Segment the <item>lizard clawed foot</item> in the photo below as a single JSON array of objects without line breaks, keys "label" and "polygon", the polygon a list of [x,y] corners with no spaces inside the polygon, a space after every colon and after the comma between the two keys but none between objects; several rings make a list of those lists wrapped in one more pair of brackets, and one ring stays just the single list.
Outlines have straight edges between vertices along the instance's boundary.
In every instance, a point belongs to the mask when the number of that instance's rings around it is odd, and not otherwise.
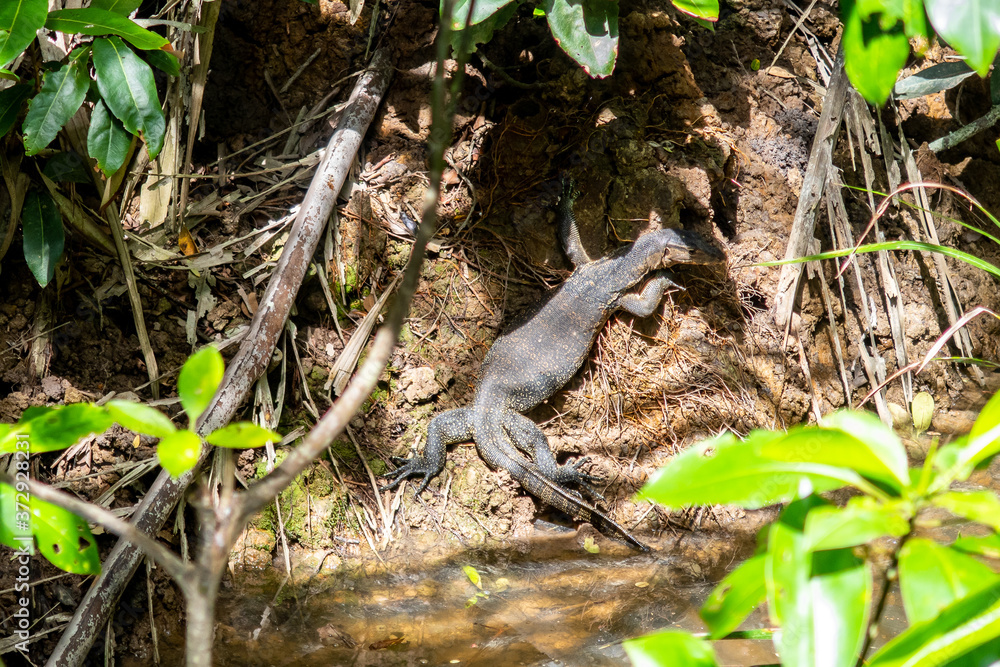
[{"label": "lizard clawed foot", "polygon": [[581,489],[586,496],[593,501],[604,501],[603,497],[593,485],[603,483],[603,477],[589,474],[580,470],[582,466],[590,461],[590,457],[584,456],[572,463],[560,466],[557,469],[555,477],[552,481],[564,486],[573,485]]},{"label": "lizard clawed foot", "polygon": [[412,476],[422,476],[423,478],[416,490],[416,495],[420,494],[425,490],[433,477],[440,473],[441,469],[421,456],[415,456],[411,458],[392,457],[393,463],[399,466],[396,470],[383,474],[382,477],[391,479],[388,484],[379,488],[380,492],[395,489],[405,480]]}]

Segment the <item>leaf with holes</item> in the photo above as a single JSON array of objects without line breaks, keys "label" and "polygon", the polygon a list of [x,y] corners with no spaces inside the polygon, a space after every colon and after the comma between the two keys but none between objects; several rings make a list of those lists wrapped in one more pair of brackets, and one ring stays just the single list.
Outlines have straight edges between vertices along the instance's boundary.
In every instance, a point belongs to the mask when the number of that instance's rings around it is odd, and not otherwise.
[{"label": "leaf with holes", "polygon": [[85,520],[58,506],[33,498],[31,504],[32,523],[31,527],[41,553],[55,566],[67,572],[85,575],[97,574],[101,568],[100,559],[95,539]]}]

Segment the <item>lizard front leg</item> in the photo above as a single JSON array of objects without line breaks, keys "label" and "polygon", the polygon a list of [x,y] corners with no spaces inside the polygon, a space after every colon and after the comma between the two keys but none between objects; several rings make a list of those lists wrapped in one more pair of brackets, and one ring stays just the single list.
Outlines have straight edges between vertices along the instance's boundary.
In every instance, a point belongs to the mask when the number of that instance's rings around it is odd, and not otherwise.
[{"label": "lizard front leg", "polygon": [[416,491],[418,495],[425,490],[430,480],[443,470],[446,456],[446,447],[451,444],[471,440],[473,436],[473,428],[471,420],[471,409],[466,407],[446,411],[434,417],[428,426],[427,439],[422,455],[406,459],[394,457],[394,462],[401,467],[383,476],[392,478],[383,490],[393,490],[404,480],[412,476],[424,476]]},{"label": "lizard front leg", "polygon": [[670,272],[662,269],[653,273],[651,278],[639,293],[627,293],[623,295],[615,302],[614,307],[624,310],[640,317],[646,317],[652,314],[662,300],[665,293],[670,288],[684,289],[673,281]]}]

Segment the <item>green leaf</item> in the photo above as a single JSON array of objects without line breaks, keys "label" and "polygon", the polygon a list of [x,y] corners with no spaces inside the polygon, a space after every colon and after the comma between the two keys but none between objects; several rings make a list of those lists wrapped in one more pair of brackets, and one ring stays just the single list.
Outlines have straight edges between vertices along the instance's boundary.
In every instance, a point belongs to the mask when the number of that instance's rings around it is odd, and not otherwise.
[{"label": "green leaf", "polygon": [[90,7],[94,8],[107,10],[125,16],[127,16],[137,9],[141,4],[142,0],[91,0]]},{"label": "green leaf", "polygon": [[221,355],[217,349],[210,346],[206,346],[191,356],[185,363],[180,371],[177,388],[182,405],[193,427],[204,410],[210,403],[223,378],[224,370],[224,363]]},{"label": "green leaf", "polygon": [[180,430],[162,438],[157,447],[157,454],[161,465],[172,477],[177,478],[191,470],[197,463],[201,453],[201,440],[197,434],[188,430]]},{"label": "green leaf", "polygon": [[719,16],[719,5],[718,0],[672,0],[672,4],[680,11],[693,17],[709,21],[716,21]]},{"label": "green leaf", "polygon": [[141,27],[129,19],[115,12],[91,6],[83,9],[66,9],[50,12],[44,26],[49,29],[72,34],[83,34],[95,36],[108,35],[116,35],[122,37],[137,48],[145,50],[161,49],[170,43],[165,38]]},{"label": "green leaf", "polygon": [[27,155],[32,155],[44,148],[53,140],[64,125],[79,109],[85,98],[90,81],[86,56],[88,49],[82,48],[74,51],[68,63],[53,71],[45,72],[41,90],[29,103],[29,109],[23,125],[25,151]]},{"label": "green leaf", "polygon": [[896,100],[907,100],[933,94],[950,89],[956,86],[968,77],[975,74],[963,61],[956,62],[945,62],[930,66],[910,76],[899,80],[894,86],[893,94]]},{"label": "green leaf", "polygon": [[108,177],[117,172],[124,164],[128,156],[131,143],[131,136],[122,125],[120,121],[109,113],[103,101],[99,101],[95,104],[87,139],[87,146],[89,155],[96,160],[99,168]]},{"label": "green leaf", "polygon": [[961,552],[984,556],[993,559],[1000,559],[1000,536],[995,533],[987,536],[964,536],[960,535],[952,545],[952,548]]},{"label": "green leaf", "polygon": [[165,51],[158,50],[143,51],[143,56],[147,62],[157,68],[171,76],[180,76],[180,71],[179,62],[176,56]]},{"label": "green leaf", "polygon": [[951,491],[932,497],[931,503],[963,518],[989,526],[995,530],[1000,530],[1000,501],[994,492],[982,490],[984,491]]},{"label": "green leaf", "polygon": [[[909,484],[909,472],[905,448],[898,436],[872,413],[860,411],[839,411],[823,418],[819,423],[822,428],[842,431],[850,436],[850,440],[824,441],[813,446],[819,451],[806,459],[818,462],[851,467],[864,476],[885,483],[897,491]],[[807,440],[812,432],[806,427],[802,427],[802,436]],[[802,444],[809,447],[807,442]]]},{"label": "green leaf", "polygon": [[851,82],[867,101],[877,105],[884,104],[893,88],[898,74],[908,58],[910,50],[908,38],[902,25],[898,24],[882,28],[878,16],[864,17],[858,7],[861,3],[855,0],[842,0],[840,6],[844,27],[841,47],[845,55],[845,70]]},{"label": "green leaf", "polygon": [[873,579],[871,570],[864,561],[853,554],[850,549],[841,549],[813,553],[812,573],[810,581],[810,598],[812,621],[813,644],[816,650],[815,659],[800,663],[806,665],[837,667],[855,664],[862,648],[868,625],[873,589]]},{"label": "green leaf", "polygon": [[16,434],[29,435],[31,454],[62,450],[70,447],[89,435],[106,431],[112,424],[111,418],[103,408],[86,403],[68,405],[52,409],[19,423],[18,427],[0,442],[0,454],[13,452],[16,448]]},{"label": "green leaf", "polygon": [[899,579],[904,608],[910,625],[933,619],[946,607],[975,591],[1000,581],[1000,577],[992,572],[989,567],[971,557],[951,548],[923,538],[915,538],[906,541],[899,553]]},{"label": "green leaf", "polygon": [[844,508],[832,507],[819,507],[810,512],[805,523],[806,548],[813,551],[844,548],[864,544],[883,536],[899,537],[909,532],[909,506],[901,502],[879,503],[870,497],[854,497]]},{"label": "green leaf", "polygon": [[0,483],[0,544],[19,550],[27,547],[28,553],[35,553],[30,528],[30,519],[29,498],[25,492],[19,492],[12,486]]},{"label": "green leaf", "polygon": [[0,91],[0,137],[6,135],[13,127],[22,108],[24,101],[30,97],[33,91],[32,86],[27,84],[17,84]]},{"label": "green leaf", "polygon": [[1000,46],[1000,4],[993,0],[925,0],[926,10],[931,23],[941,37],[966,58],[970,66],[982,76],[986,76]]},{"label": "green leaf", "polygon": [[[996,392],[981,410],[969,434],[969,444],[973,444],[972,441],[988,432],[1000,423],[1000,392]],[[1000,436],[988,444],[978,445],[974,452],[969,452],[968,461],[974,466],[994,456],[1000,449]]]},{"label": "green leaf", "polygon": [[121,400],[112,400],[107,403],[106,407],[111,418],[123,427],[134,432],[159,438],[163,438],[177,431],[170,418],[155,408],[139,403]]},{"label": "green leaf", "polygon": [[463,571],[472,584],[481,590],[483,588],[480,574],[474,567],[466,565],[467,566],[463,566]]},{"label": "green leaf", "polygon": [[765,559],[764,555],[758,555],[747,560],[729,574],[719,583],[706,600],[699,613],[710,630],[711,639],[719,639],[735,630],[746,618],[766,597],[764,574]]},{"label": "green leaf", "polygon": [[495,31],[503,27],[515,13],[518,6],[518,2],[511,2],[483,21],[469,27],[467,36],[463,36],[464,30],[453,30],[450,35],[450,41],[454,53],[459,54],[463,40],[466,42],[466,50],[468,54],[475,52],[479,44],[488,43],[492,38]]},{"label": "green leaf", "polygon": [[775,639],[784,667],[815,666],[838,667],[854,663],[863,642],[872,592],[872,579],[870,571],[862,560],[854,556],[848,548],[811,553],[807,550],[803,528],[809,514],[825,504],[818,498],[811,496],[790,504],[769,530],[764,572],[772,618],[781,626],[781,632]]},{"label": "green leaf", "polygon": [[154,158],[162,148],[165,131],[165,122],[158,98],[151,68],[115,36],[105,39],[96,39],[93,44],[94,62],[99,90],[108,108],[122,123],[126,130],[143,138],[146,143],[150,158]]},{"label": "green leaf", "polygon": [[612,0],[544,0],[542,4],[547,16],[548,24],[557,44],[592,77],[601,78],[607,77],[613,72],[618,50],[618,3]]},{"label": "green leaf", "polygon": [[3,0],[0,4],[0,67],[5,67],[26,49],[36,37],[36,32],[44,26],[48,7],[46,0]]},{"label": "green leaf", "polygon": [[624,641],[623,646],[633,667],[662,667],[666,665],[673,667],[714,667],[718,664],[710,643],[681,630],[665,630],[660,632]]},{"label": "green leaf", "polygon": [[47,192],[32,189],[27,195],[22,211],[23,251],[26,262],[40,286],[44,288],[53,278],[56,264],[62,255],[64,247],[64,230],[61,216],[55,203]]},{"label": "green leaf", "polygon": [[215,446],[236,449],[254,448],[263,446],[268,442],[280,442],[281,438],[280,434],[249,422],[236,422],[215,431],[206,436],[206,441]]},{"label": "green leaf", "polygon": [[983,589],[956,601],[934,618],[915,624],[889,642],[870,659],[867,667],[934,667],[947,664],[962,664],[959,658],[971,651],[996,640],[1000,635],[1000,583],[995,583]]},{"label": "green leaf", "polygon": [[74,151],[60,151],[52,156],[46,163],[43,172],[49,179],[55,182],[67,182],[87,184],[92,183],[87,162]]},{"label": "green leaf", "polygon": [[30,502],[32,517],[32,530],[38,545],[39,551],[55,566],[67,572],[84,575],[98,574],[101,567],[96,541],[87,524],[83,519],[60,507],[40,500],[33,497]]},{"label": "green leaf", "polygon": [[[638,495],[638,499],[652,500],[670,508],[678,509],[690,505],[735,504],[750,510],[790,500],[797,496],[802,482],[808,481],[816,491],[825,491],[847,485],[866,485],[861,477],[849,469],[809,463],[777,461],[761,452],[775,441],[785,438],[785,434],[754,430],[743,442],[731,434],[723,434],[689,448],[653,475]],[[799,451],[807,456],[812,450],[807,448]]]},{"label": "green leaf", "polygon": [[[476,0],[474,4],[471,0],[457,0],[453,6],[451,27],[454,32],[464,30],[471,8],[473,13],[468,23],[472,27],[497,13],[501,9],[508,6],[516,7],[518,3],[513,0]],[[441,1],[438,12],[443,14],[445,2]]]}]

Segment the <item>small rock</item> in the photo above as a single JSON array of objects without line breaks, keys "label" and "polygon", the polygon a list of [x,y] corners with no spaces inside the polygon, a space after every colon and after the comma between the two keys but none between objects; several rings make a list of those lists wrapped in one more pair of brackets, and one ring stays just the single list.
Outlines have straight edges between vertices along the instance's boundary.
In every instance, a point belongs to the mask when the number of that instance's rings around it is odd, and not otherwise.
[{"label": "small rock", "polygon": [[401,374],[399,384],[407,401],[413,405],[428,400],[439,392],[440,388],[435,379],[434,369],[428,366],[403,370]]},{"label": "small rock", "polygon": [[60,378],[49,375],[51,376],[44,377],[41,382],[41,388],[45,395],[52,400],[57,401],[62,398],[64,391]]}]

